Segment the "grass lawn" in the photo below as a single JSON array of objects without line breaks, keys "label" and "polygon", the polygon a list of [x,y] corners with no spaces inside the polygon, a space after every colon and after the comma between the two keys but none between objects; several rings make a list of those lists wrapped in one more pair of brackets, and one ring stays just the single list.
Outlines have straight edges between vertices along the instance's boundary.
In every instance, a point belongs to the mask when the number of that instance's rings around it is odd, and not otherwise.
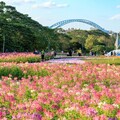
[{"label": "grass lawn", "polygon": [[112,64],[116,65],[120,65],[120,57],[112,56],[112,57],[98,56],[100,57],[96,56],[92,56],[94,57],[89,57],[83,58],[84,60],[88,62],[92,62],[94,64],[108,64],[112,65]]}]

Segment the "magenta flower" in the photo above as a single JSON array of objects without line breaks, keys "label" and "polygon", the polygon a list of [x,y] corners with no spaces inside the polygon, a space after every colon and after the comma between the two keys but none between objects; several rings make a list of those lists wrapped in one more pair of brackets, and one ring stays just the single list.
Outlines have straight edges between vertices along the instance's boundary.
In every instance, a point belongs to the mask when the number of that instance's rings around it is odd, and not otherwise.
[{"label": "magenta flower", "polygon": [[42,120],[42,116],[40,114],[36,113],[32,114],[32,119],[35,120]]},{"label": "magenta flower", "polygon": [[2,118],[3,114],[1,110],[0,113],[0,118]]},{"label": "magenta flower", "polygon": [[108,120],[119,120],[116,118],[108,118]]},{"label": "magenta flower", "polygon": [[88,117],[89,116],[94,116],[98,113],[97,112],[94,108],[88,108],[86,112],[88,113],[86,113]]}]

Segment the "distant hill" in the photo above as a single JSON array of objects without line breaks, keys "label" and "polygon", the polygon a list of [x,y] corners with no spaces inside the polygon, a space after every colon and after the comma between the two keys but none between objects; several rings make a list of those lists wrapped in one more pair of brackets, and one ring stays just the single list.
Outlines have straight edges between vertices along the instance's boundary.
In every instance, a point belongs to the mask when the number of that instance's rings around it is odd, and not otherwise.
[{"label": "distant hill", "polygon": [[54,32],[46,27],[44,27],[36,21],[34,20],[26,14],[23,14],[19,12],[14,8],[16,7],[6,5],[4,2],[0,2],[0,51],[3,51],[3,43],[5,40],[5,46],[4,50],[11,51],[33,51],[35,49],[44,49],[48,47],[48,38],[50,38],[51,34],[54,36]]}]

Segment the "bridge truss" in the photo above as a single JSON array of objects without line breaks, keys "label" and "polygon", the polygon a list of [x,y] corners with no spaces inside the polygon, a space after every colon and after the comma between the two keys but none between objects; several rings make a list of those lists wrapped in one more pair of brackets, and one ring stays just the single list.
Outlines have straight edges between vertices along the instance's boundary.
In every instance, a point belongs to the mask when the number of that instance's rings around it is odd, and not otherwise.
[{"label": "bridge truss", "polygon": [[67,19],[69,20],[64,20],[56,23],[50,26],[49,28],[58,28],[65,25],[70,23],[73,22],[81,22],[92,26],[108,34],[110,33],[108,32],[110,31],[106,30],[97,24],[91,21],[84,19]]}]

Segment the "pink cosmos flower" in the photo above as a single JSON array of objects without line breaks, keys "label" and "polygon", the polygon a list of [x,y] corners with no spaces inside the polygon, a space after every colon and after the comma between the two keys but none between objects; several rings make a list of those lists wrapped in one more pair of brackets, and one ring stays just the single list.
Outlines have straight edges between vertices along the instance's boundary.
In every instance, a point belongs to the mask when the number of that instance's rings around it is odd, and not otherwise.
[{"label": "pink cosmos flower", "polygon": [[116,116],[120,119],[120,110],[118,111]]},{"label": "pink cosmos flower", "polygon": [[99,115],[101,116],[96,116],[92,119],[95,120],[107,120],[107,117],[104,115]]},{"label": "pink cosmos flower", "polygon": [[102,109],[103,107],[103,110],[111,111],[114,110],[114,106],[110,104],[107,104],[103,105]]},{"label": "pink cosmos flower", "polygon": [[45,110],[44,111],[45,116],[49,118],[50,119],[52,119],[54,115],[52,112]]}]

